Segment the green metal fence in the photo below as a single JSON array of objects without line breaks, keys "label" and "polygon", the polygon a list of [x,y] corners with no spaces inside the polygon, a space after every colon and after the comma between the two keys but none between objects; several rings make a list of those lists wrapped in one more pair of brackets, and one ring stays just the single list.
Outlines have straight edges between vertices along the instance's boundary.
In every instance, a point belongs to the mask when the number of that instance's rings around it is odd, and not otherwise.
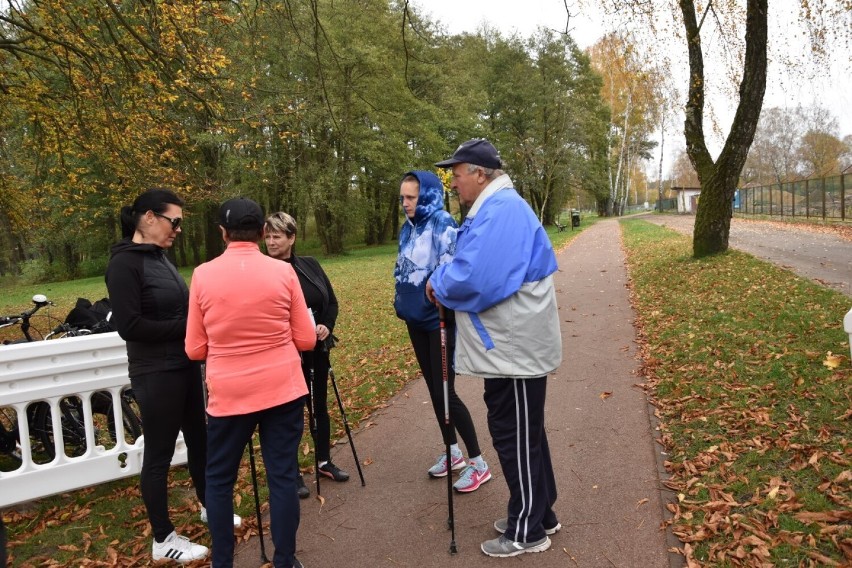
[{"label": "green metal fence", "polygon": [[820,218],[826,220],[852,221],[852,173],[839,175],[739,189],[734,208],[736,212],[749,215],[765,215],[787,217]]}]

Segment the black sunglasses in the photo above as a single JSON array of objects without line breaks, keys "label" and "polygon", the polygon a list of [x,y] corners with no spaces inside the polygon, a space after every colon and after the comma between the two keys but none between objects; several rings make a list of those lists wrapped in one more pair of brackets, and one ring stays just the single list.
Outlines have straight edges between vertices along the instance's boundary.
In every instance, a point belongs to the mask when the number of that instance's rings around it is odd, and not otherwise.
[{"label": "black sunglasses", "polygon": [[171,218],[162,214],[151,211],[156,216],[165,219],[170,222],[173,231],[175,231],[179,228],[182,221],[182,217]]}]

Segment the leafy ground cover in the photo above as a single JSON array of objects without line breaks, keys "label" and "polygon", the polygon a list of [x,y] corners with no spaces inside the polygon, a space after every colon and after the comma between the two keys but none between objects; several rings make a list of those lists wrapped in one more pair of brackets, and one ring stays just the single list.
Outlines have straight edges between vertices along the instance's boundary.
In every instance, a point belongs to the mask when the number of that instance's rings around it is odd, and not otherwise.
[{"label": "leafy ground cover", "polygon": [[[393,269],[396,258],[396,244],[358,249],[347,255],[320,259],[339,299],[340,313],[335,334],[341,341],[332,352],[332,363],[350,427],[354,430],[371,427],[370,417],[407,383],[420,375],[403,323],[396,318],[393,308]],[[3,511],[3,517],[10,533],[9,553],[13,566],[136,566],[150,561],[151,534],[135,477],[50,498]],[[102,277],[68,282],[0,288],[0,314],[18,313],[29,306],[32,293],[44,293],[55,303],[48,321],[46,312],[33,320],[33,326],[48,329],[63,319],[79,296],[93,301],[107,295]],[[170,478],[170,504],[173,521],[179,533],[209,546],[208,529],[198,520],[199,508],[185,467],[175,467]],[[235,491],[235,509],[245,520],[237,538],[243,542],[258,533],[248,459],[244,459]],[[306,433],[299,456],[301,469],[309,477],[313,472],[312,442]],[[558,232],[552,227],[549,232],[555,248],[562,247],[594,219],[585,219],[580,230]],[[330,387],[330,406],[334,439],[345,441],[345,433]],[[261,501],[265,511],[267,491],[259,445],[255,440]],[[365,477],[369,480],[370,468],[375,466],[368,457],[359,454]],[[15,464],[0,455],[0,470],[9,471]],[[190,281],[191,270],[181,270],[182,274]]]},{"label": "leafy ground cover", "polygon": [[735,251],[700,260],[692,259],[690,238],[639,220],[622,222],[648,392],[655,403],[661,424],[661,440],[668,452],[669,487],[678,494],[678,502],[671,505],[673,531],[684,542],[683,551],[690,566],[849,566],[852,562],[852,428],[852,373],[850,369],[848,337],[842,329],[842,318],[849,308],[848,298],[800,278],[787,271]]},{"label": "leafy ground cover", "polygon": [[852,240],[852,224],[849,220],[843,221],[836,220],[826,221],[819,219],[783,218],[755,215],[757,216],[746,216],[738,215],[737,219],[748,222],[756,222],[769,223],[782,228],[786,228],[792,226],[799,230],[803,230],[816,233],[830,234],[838,236],[846,240]]}]

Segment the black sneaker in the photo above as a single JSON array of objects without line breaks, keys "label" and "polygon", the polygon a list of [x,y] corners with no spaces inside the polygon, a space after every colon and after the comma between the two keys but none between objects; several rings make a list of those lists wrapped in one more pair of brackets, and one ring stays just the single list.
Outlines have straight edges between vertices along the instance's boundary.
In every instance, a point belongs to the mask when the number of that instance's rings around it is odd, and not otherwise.
[{"label": "black sneaker", "polygon": [[293,568],[304,568],[304,566],[294,555],[294,559]]},{"label": "black sneaker", "polygon": [[310,492],[304,481],[304,477],[300,474],[297,478],[297,494],[300,499],[305,499],[310,496]]},{"label": "black sneaker", "polygon": [[342,482],[349,480],[349,474],[329,461],[325,464],[319,467],[319,472],[323,475],[335,481]]}]

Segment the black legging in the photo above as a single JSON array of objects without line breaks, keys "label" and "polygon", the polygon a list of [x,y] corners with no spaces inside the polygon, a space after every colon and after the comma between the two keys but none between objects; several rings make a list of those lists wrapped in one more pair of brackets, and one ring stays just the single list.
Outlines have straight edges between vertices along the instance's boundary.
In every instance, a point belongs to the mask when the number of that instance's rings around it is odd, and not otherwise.
[{"label": "black legging", "polygon": [[[445,434],[444,413],[443,377],[441,351],[440,329],[429,331],[418,330],[407,323],[408,332],[420,367],[427,385],[435,414],[443,436]],[[455,343],[455,330],[452,324],[447,325],[447,359],[449,412],[454,429],[450,434],[450,444],[457,444],[456,431],[460,434],[470,458],[481,455],[475,428],[468,409],[455,392],[454,385],[455,373],[453,367],[453,358]]]},{"label": "black legging", "polygon": [[140,409],[144,438],[143,462],[140,479],[140,488],[155,539],[161,542],[175,529],[169,517],[167,485],[170,465],[179,431],[182,431],[187,449],[188,467],[199,501],[205,505],[206,424],[200,364],[194,363],[189,367],[178,370],[131,377],[131,385]]},{"label": "black legging", "polygon": [[[311,392],[311,381],[313,377],[313,392],[314,402],[313,411],[316,417],[317,429],[314,441],[317,462],[330,461],[330,421],[327,401],[330,359],[328,350],[314,350],[302,353],[302,367],[309,393]],[[310,399],[306,403],[310,405]]]}]

